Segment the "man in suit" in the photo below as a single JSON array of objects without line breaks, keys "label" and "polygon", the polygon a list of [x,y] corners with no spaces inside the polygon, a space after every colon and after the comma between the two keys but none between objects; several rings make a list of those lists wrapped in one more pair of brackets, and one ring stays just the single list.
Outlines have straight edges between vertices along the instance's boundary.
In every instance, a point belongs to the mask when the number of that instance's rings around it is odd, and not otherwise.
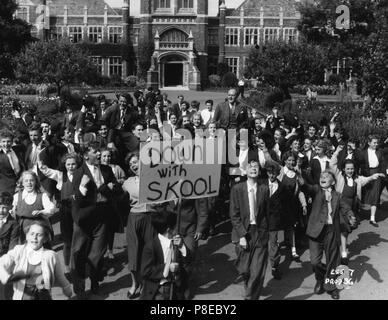
[{"label": "man in suit", "polygon": [[15,192],[16,184],[19,178],[25,167],[22,154],[22,150],[17,147],[12,147],[13,139],[13,133],[6,129],[0,131],[0,192],[8,192],[12,194],[16,193]]},{"label": "man in suit", "polygon": [[108,103],[107,103],[105,95],[100,95],[97,100],[98,100],[97,117],[97,121],[101,121],[103,118],[108,109]]},{"label": "man in suit", "polygon": [[258,184],[257,179],[259,175],[259,163],[256,161],[250,161],[246,167],[247,177],[247,181],[237,184],[232,187],[230,201],[230,215],[233,228],[232,233],[232,242],[235,244],[238,255],[236,262],[236,266],[239,272],[244,278],[246,300],[255,300],[259,299],[262,289],[268,260],[268,243],[269,237],[268,214],[268,202],[269,194],[268,185],[264,184]]},{"label": "man in suit", "polygon": [[138,121],[138,114],[136,111],[132,110],[132,106],[129,106],[128,101],[132,99],[125,94],[121,94],[119,97],[119,103],[117,107],[108,109],[102,120],[107,124],[109,129],[108,136],[108,143],[115,143],[116,139],[118,139],[120,145],[115,145],[115,147],[119,149],[124,145],[124,141],[127,139],[130,134],[131,129],[132,125]]},{"label": "man in suit", "polygon": [[157,231],[151,242],[146,243],[143,252],[141,267],[142,269],[141,273],[144,280],[144,287],[142,293],[141,300],[170,300],[171,289],[173,285],[173,300],[184,300],[184,292],[187,285],[187,279],[184,268],[180,267],[188,257],[189,253],[182,238],[178,235],[174,235],[174,230],[177,218],[175,213],[163,210],[165,211],[153,213],[151,217],[153,228]]},{"label": "man in suit", "polygon": [[326,154],[328,148],[328,144],[323,140],[319,140],[315,148],[315,154],[316,154],[313,158],[310,163],[310,168],[311,168],[308,180],[310,184],[314,184],[315,185],[319,184],[319,181],[321,173],[328,169],[329,169],[329,159],[326,155]]},{"label": "man in suit", "polygon": [[346,148],[345,148],[339,152],[338,157],[338,168],[343,168],[343,163],[344,165],[345,160],[349,159],[353,160],[356,166],[355,168],[356,172],[358,172],[359,166],[359,157],[358,153],[359,153],[358,147],[358,143],[359,142],[354,139],[349,139],[346,144]]},{"label": "man in suit", "polygon": [[182,95],[178,95],[177,99],[178,99],[177,103],[173,104],[172,108],[177,112],[179,109],[179,111],[182,110],[182,104],[184,101],[184,96]]},{"label": "man in suit", "polygon": [[218,127],[226,130],[234,128],[239,129],[243,127],[247,128],[248,124],[248,116],[247,107],[238,101],[237,100],[237,89],[230,89],[228,92],[228,101],[221,103],[216,107],[214,115],[214,119],[216,122]]},{"label": "man in suit", "polygon": [[[330,294],[333,299],[339,299],[339,291],[336,285],[336,279],[338,275],[335,272],[341,261],[340,247],[341,245],[341,230],[340,225],[345,224],[349,214],[352,214],[351,209],[342,198],[341,194],[335,191],[335,178],[333,173],[329,171],[325,171],[321,173],[318,185],[304,185],[304,189],[314,198],[311,213],[309,217],[306,233],[309,238],[310,259],[317,283],[314,288],[314,294],[322,294],[325,290]],[[323,252],[325,255],[326,264],[322,263]],[[301,185],[305,184],[302,178]]]},{"label": "man in suit", "polygon": [[79,299],[85,299],[85,278],[87,277],[86,266],[90,268],[89,276],[91,280],[91,290],[92,294],[99,294],[99,283],[103,278],[102,272],[103,262],[103,257],[106,251],[107,246],[105,212],[111,212],[112,208],[111,203],[115,195],[119,190],[119,186],[110,167],[104,165],[100,165],[100,159],[101,155],[97,144],[93,143],[83,150],[84,164],[75,171],[73,179],[74,193],[74,198],[72,212],[74,223],[74,227],[71,251],[71,267],[74,289]]}]

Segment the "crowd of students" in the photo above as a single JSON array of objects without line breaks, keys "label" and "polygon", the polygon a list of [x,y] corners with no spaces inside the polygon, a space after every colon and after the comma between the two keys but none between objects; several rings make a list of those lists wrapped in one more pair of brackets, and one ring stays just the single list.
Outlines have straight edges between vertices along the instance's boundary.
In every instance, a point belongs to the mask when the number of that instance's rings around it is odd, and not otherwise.
[{"label": "crowd of students", "polygon": [[[126,232],[128,261],[132,281],[128,285],[128,298],[166,300],[171,299],[190,299],[195,293],[193,286],[195,275],[193,271],[199,240],[215,235],[217,222],[230,218],[233,227],[232,238],[237,254],[236,266],[246,289],[245,299],[259,299],[269,259],[274,279],[281,279],[280,269],[279,232],[284,232],[285,243],[290,247],[290,259],[300,262],[299,254],[303,236],[308,236],[311,263],[317,282],[313,292],[320,294],[325,290],[335,299],[340,298],[331,271],[341,264],[347,264],[347,236],[357,225],[361,200],[370,207],[370,224],[377,228],[376,215],[382,190],[387,185],[386,142],[374,136],[368,137],[368,145],[361,150],[357,141],[343,130],[338,114],[317,124],[300,122],[296,115],[284,114],[275,106],[269,116],[237,100],[237,90],[231,88],[225,101],[214,107],[212,100],[207,100],[203,109],[197,101],[187,102],[181,94],[174,105],[165,93],[150,89],[132,94],[121,94],[111,103],[101,94],[95,104],[86,96],[80,111],[73,110],[72,105],[66,105],[65,113],[58,126],[16,107],[12,130],[0,129],[0,282],[0,299],[10,299],[13,283],[13,300],[51,299],[51,287],[58,283],[66,296],[87,299],[100,293],[100,284],[106,274],[105,261],[115,258],[113,251],[115,234]],[[187,129],[192,138],[217,139],[219,130],[237,129],[247,133],[248,140],[238,133],[236,140],[239,164],[223,163],[219,196],[210,198],[190,199],[154,204],[139,204],[139,147],[143,132],[153,132],[145,136],[149,140],[181,139],[180,130]],[[63,246],[64,268],[51,246],[54,234],[51,224],[53,215],[58,215]],[[90,292],[85,287],[85,278],[91,279]],[[321,262],[324,251],[327,264]],[[163,129],[167,125],[170,130],[168,134]],[[229,209],[229,217],[223,214]]]}]

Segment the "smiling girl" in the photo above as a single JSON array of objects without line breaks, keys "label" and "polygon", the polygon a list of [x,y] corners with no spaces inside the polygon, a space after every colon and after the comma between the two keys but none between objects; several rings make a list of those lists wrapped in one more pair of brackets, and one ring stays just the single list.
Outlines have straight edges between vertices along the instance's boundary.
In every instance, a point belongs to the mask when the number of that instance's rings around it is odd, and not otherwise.
[{"label": "smiling girl", "polygon": [[[48,219],[53,213],[55,206],[47,194],[41,191],[40,184],[37,175],[31,170],[23,172],[20,181],[23,189],[14,195],[13,205],[13,209],[22,231],[36,221],[46,221],[50,225]],[[25,238],[25,234],[21,231],[21,242],[24,242]]]},{"label": "smiling girl", "polygon": [[22,245],[17,245],[5,255],[0,258],[0,281],[4,284],[13,282],[14,290],[13,300],[52,300],[51,295],[51,288],[56,284],[62,287],[63,293],[68,297],[72,297],[72,290],[70,284],[64,275],[61,264],[56,253],[53,251],[45,248],[50,240],[50,229],[46,222],[35,221],[25,228],[26,236],[26,243]]}]

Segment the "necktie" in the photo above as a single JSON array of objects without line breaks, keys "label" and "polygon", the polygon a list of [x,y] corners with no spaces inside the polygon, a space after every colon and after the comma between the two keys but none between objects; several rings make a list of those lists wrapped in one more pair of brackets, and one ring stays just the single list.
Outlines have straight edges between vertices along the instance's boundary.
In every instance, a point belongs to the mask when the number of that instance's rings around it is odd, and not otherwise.
[{"label": "necktie", "polygon": [[37,150],[37,146],[34,144],[32,144],[32,150],[30,156],[31,168],[37,163],[38,155]]},{"label": "necktie", "polygon": [[164,278],[167,278],[169,274],[170,265],[172,261],[173,247],[172,241],[170,241],[170,244],[168,249],[167,252],[165,265],[163,273]]},{"label": "necktie", "polygon": [[269,184],[270,196],[274,195],[273,194],[273,191],[274,187],[273,183],[271,183]]},{"label": "necktie", "polygon": [[333,224],[332,217],[331,218],[332,208],[331,202],[332,198],[331,191],[332,190],[329,189],[325,190],[325,199],[327,203],[328,208],[328,212],[327,223],[329,224]]},{"label": "necktie", "polygon": [[253,210],[253,217],[250,217],[255,219],[256,217],[256,200],[254,188],[251,188],[249,194],[249,201],[251,212],[251,216]]},{"label": "necktie", "polygon": [[17,157],[16,156],[12,150],[10,150],[7,154],[10,164],[12,168],[15,173],[15,175],[18,175],[20,171],[20,168]]}]

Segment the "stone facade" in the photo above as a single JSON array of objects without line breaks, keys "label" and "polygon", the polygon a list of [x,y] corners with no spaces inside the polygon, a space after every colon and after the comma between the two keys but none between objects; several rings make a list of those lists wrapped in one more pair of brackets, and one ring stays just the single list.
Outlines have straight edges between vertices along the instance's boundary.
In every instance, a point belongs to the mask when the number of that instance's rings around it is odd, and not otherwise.
[{"label": "stone facade", "polygon": [[155,48],[151,61],[151,66],[147,74],[148,85],[161,88],[174,87],[197,90],[206,85],[210,74],[216,73],[218,63],[225,62],[229,64],[229,69],[241,78],[244,74],[244,66],[247,55],[252,46],[261,46],[272,40],[298,41],[297,24],[300,18],[296,0],[246,0],[236,9],[227,8],[223,0],[123,0],[123,7],[118,9],[111,7],[102,0],[19,0],[19,9],[15,15],[32,23],[35,35],[43,40],[67,37],[72,41],[86,43],[102,74],[108,76],[118,74],[124,78],[137,72],[138,67],[139,43],[154,42]]}]

